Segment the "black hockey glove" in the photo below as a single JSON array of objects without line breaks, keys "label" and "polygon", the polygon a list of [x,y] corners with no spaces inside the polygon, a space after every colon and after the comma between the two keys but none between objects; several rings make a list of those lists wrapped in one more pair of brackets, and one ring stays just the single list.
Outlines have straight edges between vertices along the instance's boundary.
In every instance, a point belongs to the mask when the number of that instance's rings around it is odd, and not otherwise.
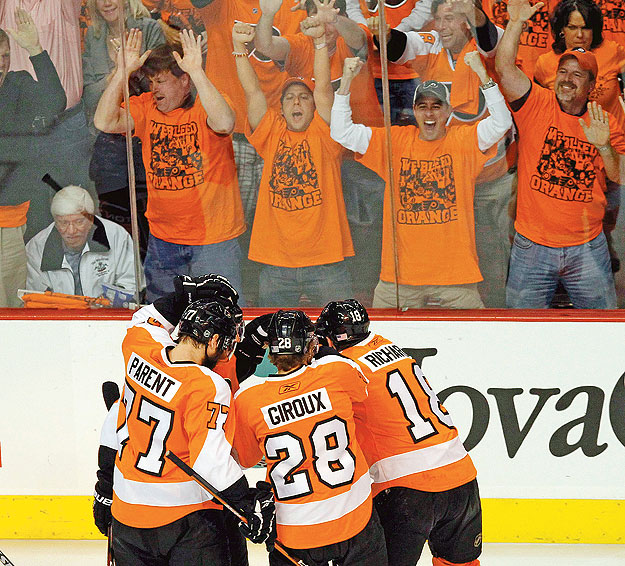
[{"label": "black hockey glove", "polygon": [[275,522],[275,506],[273,493],[270,484],[266,482],[260,481],[256,483],[256,488],[251,488],[247,502],[243,510],[243,514],[247,520],[247,524],[240,522],[239,529],[244,536],[254,543],[272,542],[276,539]]},{"label": "black hockey glove", "polygon": [[240,383],[255,372],[256,368],[262,361],[264,357],[265,351],[264,347],[267,343],[267,329],[273,314],[273,312],[257,317],[245,325],[243,340],[237,346],[235,351],[237,379]]},{"label": "black hockey glove", "polygon": [[111,525],[112,519],[111,509],[112,499],[101,494],[96,489],[94,493],[93,511],[94,521],[96,526],[101,533],[106,536],[110,525]]},{"label": "black hockey glove", "polygon": [[224,299],[236,305],[239,297],[238,293],[230,283],[224,276],[218,274],[208,273],[210,274],[195,277],[191,277],[186,275],[179,275],[174,278],[174,287],[177,300],[185,303],[185,307],[197,300],[202,299]]}]

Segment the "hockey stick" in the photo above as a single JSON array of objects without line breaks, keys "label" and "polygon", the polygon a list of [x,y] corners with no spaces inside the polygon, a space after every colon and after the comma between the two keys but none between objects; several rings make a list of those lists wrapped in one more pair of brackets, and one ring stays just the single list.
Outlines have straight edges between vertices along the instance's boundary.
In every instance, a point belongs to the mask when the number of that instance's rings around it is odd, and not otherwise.
[{"label": "hockey stick", "polygon": [[[105,404],[108,412],[112,406],[120,397],[119,387],[118,387],[117,383],[111,381],[107,381],[102,383],[102,392]],[[107,566],[115,566],[115,562],[112,543],[112,525],[109,525],[107,532]]]},{"label": "hockey stick", "polygon": [[[200,485],[215,499],[247,525],[247,520],[240,510],[234,507],[220,496],[219,492],[206,480],[176,455],[168,450],[164,456],[170,460],[184,472]],[[274,548],[293,564],[297,566],[308,566],[301,560],[297,560],[289,555],[285,548],[277,541],[274,541]]]},{"label": "hockey stick", "polygon": [[0,551],[0,564],[6,566],[15,566],[1,550]]}]

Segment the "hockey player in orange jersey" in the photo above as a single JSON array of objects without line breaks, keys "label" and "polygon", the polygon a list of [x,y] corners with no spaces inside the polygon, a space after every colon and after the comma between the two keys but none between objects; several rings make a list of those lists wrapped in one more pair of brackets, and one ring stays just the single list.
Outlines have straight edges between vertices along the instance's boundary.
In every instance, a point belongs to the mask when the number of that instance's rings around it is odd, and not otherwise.
[{"label": "hockey player in orange jersey", "polygon": [[[234,417],[229,416],[232,394],[227,381],[213,370],[218,363],[230,358],[242,329],[242,314],[234,299],[214,298],[224,286],[216,275],[197,278],[176,278],[177,292],[162,298],[136,312],[122,346],[126,367],[126,378],[117,420],[115,438],[101,442],[107,449],[117,448],[112,482],[106,466],[101,460],[93,514],[99,529],[107,524],[99,524],[112,483],[112,538],[117,566],[231,564],[228,537],[221,506],[163,456],[169,450],[179,456],[218,489],[224,498],[243,510],[249,525],[240,525],[242,533],[254,542],[264,542],[271,536],[273,521],[273,495],[268,491],[250,490],[242,470],[231,456]],[[178,320],[178,337],[175,341],[171,335]]]},{"label": "hockey player in orange jersey", "polygon": [[[269,359],[277,368],[277,373],[266,378],[252,377],[244,382],[235,396],[236,432],[234,446],[239,462],[245,467],[253,466],[264,456],[267,463],[267,478],[275,494],[277,538],[293,557],[309,565],[334,564],[345,566],[385,566],[387,562],[382,529],[372,505],[368,466],[355,435],[354,407],[367,398],[367,382],[355,363],[331,350],[317,353],[318,345],[312,322],[303,311],[279,311],[274,314],[268,329]],[[269,555],[269,566],[284,566],[291,564],[274,550]]]},{"label": "hockey player in orange jersey", "polygon": [[369,463],[373,486],[374,503],[385,532],[389,566],[415,566],[427,538],[432,553],[434,566],[462,565],[475,566],[480,565],[482,520],[475,468],[459,437],[450,415],[441,404],[416,362],[399,347],[386,338],[369,331],[369,316],[364,307],[355,299],[327,303],[316,323],[316,333],[344,356],[356,362],[369,381],[369,395],[361,405],[355,406],[357,438]]}]

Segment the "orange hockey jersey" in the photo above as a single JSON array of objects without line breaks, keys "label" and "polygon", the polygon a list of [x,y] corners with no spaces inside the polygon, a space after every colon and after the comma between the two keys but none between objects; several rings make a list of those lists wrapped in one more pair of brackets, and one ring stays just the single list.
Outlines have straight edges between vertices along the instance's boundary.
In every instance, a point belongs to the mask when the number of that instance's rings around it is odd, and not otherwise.
[{"label": "orange hockey jersey", "polygon": [[134,316],[122,345],[126,374],[117,421],[117,438],[119,449],[115,464],[112,514],[119,521],[132,527],[147,528],[165,525],[199,509],[219,508],[202,488],[165,457],[166,450],[170,450],[191,466],[221,492],[242,477],[243,471],[231,456],[234,418],[230,416],[231,392],[227,382],[215,372],[193,363],[170,362],[167,349],[175,345],[170,336],[173,326],[151,305],[138,310]]},{"label": "orange hockey jersey", "polygon": [[356,406],[357,437],[368,461],[373,482],[373,496],[389,487],[400,486],[431,492],[445,491],[462,485],[476,478],[476,470],[459,437],[450,415],[442,405],[415,361],[396,345],[381,336],[372,334],[366,339],[340,353],[357,362],[369,381],[369,395],[363,404]]},{"label": "orange hockey jersey", "polygon": [[371,484],[366,461],[356,438],[353,406],[367,397],[366,380],[353,361],[331,354],[285,375],[272,375],[266,378],[252,377],[243,382],[235,397],[236,431],[234,447],[241,466],[248,467],[255,465],[264,455],[267,463],[267,479],[272,485],[275,494],[277,535],[281,543],[292,548],[312,548],[344,541],[356,535],[365,527],[371,516]]}]

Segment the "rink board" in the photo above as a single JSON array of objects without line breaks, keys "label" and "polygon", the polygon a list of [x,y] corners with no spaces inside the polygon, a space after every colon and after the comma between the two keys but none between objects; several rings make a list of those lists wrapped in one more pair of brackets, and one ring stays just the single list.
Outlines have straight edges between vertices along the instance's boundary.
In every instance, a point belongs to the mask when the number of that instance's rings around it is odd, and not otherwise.
[{"label": "rink board", "polygon": [[[625,487],[622,471],[625,467],[625,323],[617,315],[555,318],[494,316],[460,317],[456,315],[397,317],[372,321],[372,328],[422,360],[423,371],[453,417],[477,467],[484,510],[484,541],[492,542],[624,543]],[[100,384],[108,379],[122,383],[123,363],[119,346],[127,323],[125,314],[114,320],[0,320],[0,341],[3,353],[0,368],[0,538],[35,538],[84,539],[100,537],[92,524],[91,505],[100,429],[105,413]]]}]

